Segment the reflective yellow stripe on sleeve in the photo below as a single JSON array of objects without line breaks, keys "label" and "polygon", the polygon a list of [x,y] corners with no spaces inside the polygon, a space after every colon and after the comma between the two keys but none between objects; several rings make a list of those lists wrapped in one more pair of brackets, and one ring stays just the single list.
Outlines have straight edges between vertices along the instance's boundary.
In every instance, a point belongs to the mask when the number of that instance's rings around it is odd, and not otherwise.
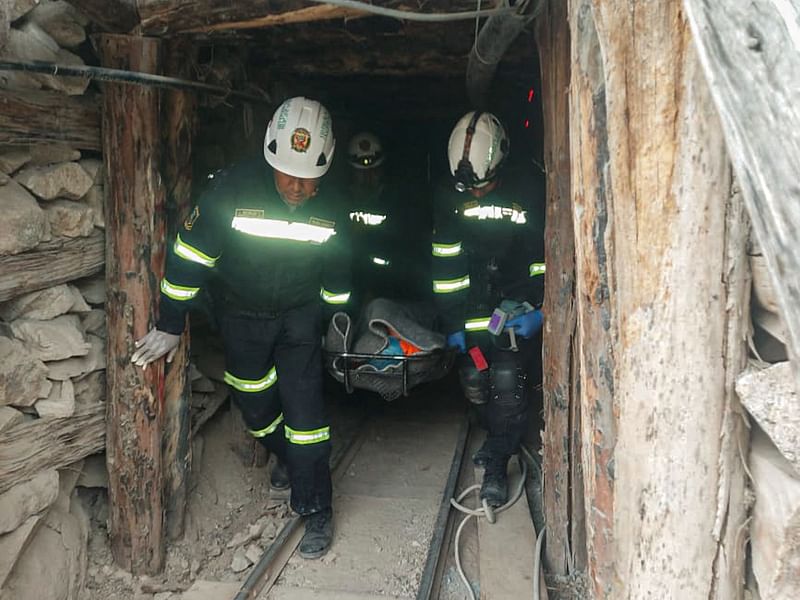
[{"label": "reflective yellow stripe on sleeve", "polygon": [[258,438],[262,438],[275,432],[279,425],[283,422],[284,418],[282,412],[271,424],[264,428],[259,430],[249,430],[249,432],[253,437]]},{"label": "reflective yellow stripe on sleeve", "polygon": [[249,380],[238,378],[226,370],[224,374],[224,381],[230,385],[235,389],[242,392],[255,393],[262,392],[268,389],[277,382],[277,375],[276,368],[273,366],[265,376],[258,380]]},{"label": "reflective yellow stripe on sleeve", "polygon": [[194,247],[188,244],[181,239],[180,234],[178,234],[173,249],[174,253],[181,258],[211,268],[215,266],[218,257],[211,257]]},{"label": "reflective yellow stripe on sleeve", "polygon": [[462,246],[461,242],[450,244],[446,244],[432,243],[432,255],[438,257],[445,257],[447,258],[459,256],[462,251]]},{"label": "reflective yellow stripe on sleeve", "polygon": [[449,280],[433,280],[433,292],[438,294],[451,293],[463,290],[469,288],[470,284],[470,280],[468,275],[463,277]]},{"label": "reflective yellow stripe on sleeve", "polygon": [[192,287],[176,285],[169,282],[166,278],[162,278],[160,286],[160,291],[170,298],[177,301],[187,301],[192,299],[196,296],[200,289],[199,287]]},{"label": "reflective yellow stripe on sleeve", "polygon": [[327,290],[324,288],[320,288],[320,296],[323,301],[329,304],[336,305],[346,304],[349,301],[351,294],[350,292],[335,293]]},{"label": "reflective yellow stripe on sleeve", "polygon": [[478,318],[468,319],[465,323],[465,331],[483,331],[488,330],[488,327],[490,320],[489,316],[484,318]]},{"label": "reflective yellow stripe on sleeve", "polygon": [[295,430],[285,425],[285,435],[287,440],[291,443],[301,445],[305,445],[318,443],[326,441],[330,439],[330,427],[327,426],[322,428],[308,431]]},{"label": "reflective yellow stripe on sleeve", "polygon": [[531,263],[529,267],[529,273],[530,277],[540,276],[545,274],[546,270],[545,263],[541,262],[542,263]]}]

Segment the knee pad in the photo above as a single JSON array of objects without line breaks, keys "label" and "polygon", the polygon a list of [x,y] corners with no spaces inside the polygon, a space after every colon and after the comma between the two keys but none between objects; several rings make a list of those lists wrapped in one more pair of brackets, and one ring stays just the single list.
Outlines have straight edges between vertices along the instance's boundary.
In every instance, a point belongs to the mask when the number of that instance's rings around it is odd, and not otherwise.
[{"label": "knee pad", "polygon": [[488,402],[489,398],[489,377],[487,371],[480,371],[473,365],[471,360],[462,363],[459,367],[459,379],[464,394],[468,401],[474,404],[484,404]]},{"label": "knee pad", "polygon": [[523,414],[526,408],[527,396],[527,375],[523,367],[512,361],[500,361],[490,367],[490,391],[493,402],[499,411],[508,418]]}]

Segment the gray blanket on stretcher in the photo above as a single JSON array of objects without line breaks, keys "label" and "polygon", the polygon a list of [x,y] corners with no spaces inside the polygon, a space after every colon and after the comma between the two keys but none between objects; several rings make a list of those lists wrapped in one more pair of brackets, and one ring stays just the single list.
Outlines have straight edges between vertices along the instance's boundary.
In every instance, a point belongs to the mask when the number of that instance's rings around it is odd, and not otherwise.
[{"label": "gray blanket on stretcher", "polygon": [[[331,320],[325,340],[325,348],[328,353],[345,352],[364,354],[379,354],[390,351],[391,331],[398,337],[420,348],[421,355],[446,348],[446,336],[432,330],[433,312],[430,307],[418,304],[408,305],[381,298],[370,302],[365,308],[356,325],[346,313],[336,313]],[[402,382],[399,378],[393,379],[368,377],[369,373],[388,375],[402,372],[402,362],[388,358],[368,361],[351,369],[355,386],[377,391],[388,399],[402,394]],[[431,366],[422,361],[411,361],[409,366],[410,382],[412,386],[428,379],[423,372]],[[328,362],[328,369],[337,380],[344,381],[344,365],[340,359]]]}]

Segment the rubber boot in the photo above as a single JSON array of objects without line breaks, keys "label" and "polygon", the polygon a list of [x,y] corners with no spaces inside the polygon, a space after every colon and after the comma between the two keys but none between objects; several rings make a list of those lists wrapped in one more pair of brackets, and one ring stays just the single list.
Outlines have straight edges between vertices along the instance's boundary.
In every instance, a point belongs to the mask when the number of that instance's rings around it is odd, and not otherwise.
[{"label": "rubber boot", "polygon": [[270,478],[270,488],[277,491],[283,491],[289,489],[290,483],[288,472],[285,464],[283,464],[280,460],[276,460],[271,471]]},{"label": "rubber boot", "polygon": [[305,532],[299,544],[299,552],[302,557],[308,559],[315,559],[320,557],[327,553],[332,543],[333,535],[333,522],[332,509],[329,508],[305,517]]},{"label": "rubber boot", "polygon": [[490,457],[487,461],[483,477],[483,481],[480,492],[480,500],[486,500],[491,507],[496,508],[505,504],[508,499],[508,483],[507,468],[509,457]]}]

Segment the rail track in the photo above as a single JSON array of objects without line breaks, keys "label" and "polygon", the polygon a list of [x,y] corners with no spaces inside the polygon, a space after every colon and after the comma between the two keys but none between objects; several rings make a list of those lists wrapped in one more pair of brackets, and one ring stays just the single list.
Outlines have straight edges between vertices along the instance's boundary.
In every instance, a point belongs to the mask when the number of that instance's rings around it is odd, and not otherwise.
[{"label": "rail track", "polygon": [[301,600],[324,598],[331,600],[386,598],[426,600],[436,597],[436,588],[449,531],[450,499],[454,494],[460,472],[469,430],[464,404],[441,386],[435,386],[388,404],[377,399],[355,425],[353,434],[333,448],[332,471],[334,485],[335,537],[331,552],[320,560],[309,561],[296,556],[295,552],[304,529],[301,517],[295,517],[288,521],[245,580],[234,600]]}]

